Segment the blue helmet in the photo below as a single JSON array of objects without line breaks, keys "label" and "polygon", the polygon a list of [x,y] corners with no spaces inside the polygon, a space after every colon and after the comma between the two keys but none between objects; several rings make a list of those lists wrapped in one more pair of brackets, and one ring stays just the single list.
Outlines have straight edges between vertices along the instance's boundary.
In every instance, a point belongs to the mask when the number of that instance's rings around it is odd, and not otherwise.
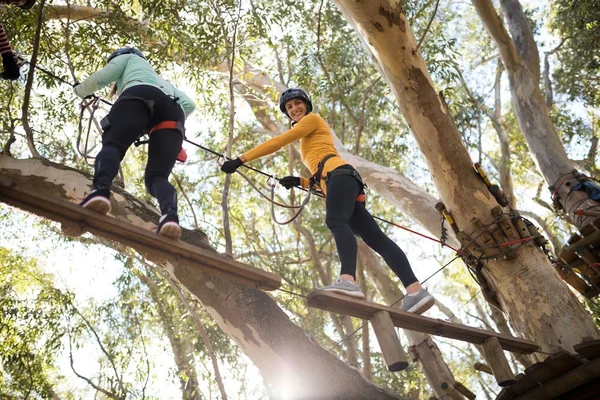
[{"label": "blue helmet", "polygon": [[285,108],[285,104],[290,100],[298,98],[304,101],[307,105],[307,114],[313,111],[313,105],[311,100],[308,94],[303,89],[297,88],[291,88],[286,90],[281,94],[279,103],[280,109],[284,114],[290,118]]},{"label": "blue helmet", "polygon": [[116,57],[121,55],[128,54],[133,54],[138,56],[144,59],[146,59],[142,52],[137,49],[133,47],[122,47],[114,52],[108,57],[107,62],[108,63],[109,62]]}]

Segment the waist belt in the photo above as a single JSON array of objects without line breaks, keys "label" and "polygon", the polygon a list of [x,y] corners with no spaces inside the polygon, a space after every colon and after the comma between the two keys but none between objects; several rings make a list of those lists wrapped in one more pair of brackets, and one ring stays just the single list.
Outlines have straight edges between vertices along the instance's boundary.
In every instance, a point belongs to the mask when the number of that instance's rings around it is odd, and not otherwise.
[{"label": "waist belt", "polygon": [[362,187],[361,189],[361,193],[357,196],[355,200],[359,202],[366,202],[366,196],[364,192],[365,185],[360,175],[354,168],[350,169],[340,167],[328,172],[327,176],[327,180],[328,180],[335,176],[346,175],[352,176],[354,178],[360,183]]}]

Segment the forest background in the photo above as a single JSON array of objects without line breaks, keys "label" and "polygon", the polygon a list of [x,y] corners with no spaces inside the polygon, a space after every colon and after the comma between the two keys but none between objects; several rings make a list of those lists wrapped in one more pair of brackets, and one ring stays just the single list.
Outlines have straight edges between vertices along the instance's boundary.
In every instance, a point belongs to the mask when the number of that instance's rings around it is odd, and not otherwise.
[{"label": "forest background", "polygon": [[[272,220],[268,204],[239,176],[227,177],[218,170],[217,157],[186,143],[189,161],[176,167],[172,180],[179,190],[180,218],[190,241],[200,242],[249,264],[281,275],[284,289],[265,296],[219,283],[212,297],[194,291],[188,282],[171,277],[167,269],[157,268],[134,251],[88,234],[74,240],[63,235],[59,226],[0,203],[0,398],[173,398],[198,399],[319,398],[319,381],[314,375],[294,370],[295,352],[311,353],[330,381],[358,381],[356,392],[375,390],[383,398],[426,399],[440,390],[426,368],[439,368],[483,398],[493,398],[498,389],[491,377],[474,370],[472,364],[483,360],[475,347],[441,338],[402,336],[414,356],[423,342],[439,357],[429,365],[424,354],[403,373],[388,373],[371,330],[362,321],[308,309],[303,296],[337,276],[339,264],[331,236],[324,223],[324,201],[314,198],[296,223],[281,227]],[[289,127],[277,108],[278,93],[287,87],[303,87],[311,94],[316,109],[329,123],[345,149],[345,157],[356,165],[369,184],[368,205],[373,214],[439,239],[441,220],[432,206],[439,197],[431,171],[379,61],[351,23],[343,1],[152,1],[106,1],[90,2],[39,1],[31,11],[0,7],[0,16],[14,47],[23,57],[68,82],[80,81],[105,64],[106,57],[117,48],[127,44],[140,48],[160,73],[188,93],[199,107],[187,123],[187,139],[232,157]],[[441,93],[472,162],[477,162],[503,187],[514,207],[545,232],[554,255],[577,228],[552,207],[548,185],[521,131],[500,49],[488,34],[477,9],[485,1],[416,1],[401,2],[436,90]],[[600,12],[590,1],[522,1],[521,6],[538,48],[539,87],[562,146],[579,171],[597,177],[598,107]],[[0,134],[2,175],[13,169],[31,178],[32,188],[42,180],[56,182],[66,189],[48,193],[75,200],[88,190],[91,167],[80,153],[98,152],[99,132],[92,127],[89,148],[77,143],[80,103],[69,86],[38,69],[28,74],[26,64],[20,82],[0,82]],[[465,265],[447,247],[382,222],[381,226],[405,250],[419,278],[441,302],[430,316],[504,332],[509,329],[505,317],[487,303]],[[123,211],[124,218],[142,220],[149,229],[158,217],[143,184],[144,146],[129,150],[118,176],[124,202],[137,202],[137,211]],[[358,277],[370,299],[388,304],[401,297],[398,281],[382,262],[361,244]],[[251,165],[276,176],[306,174],[295,145]],[[248,322],[238,303],[225,312],[214,305],[233,294],[240,303],[258,302],[270,319]],[[580,297],[577,306],[598,327],[600,311],[597,305]],[[304,194],[277,189],[279,199],[298,202]],[[487,3],[504,18],[504,10],[519,2]],[[264,176],[248,173],[265,193],[269,189]],[[513,369],[520,370],[531,360],[513,358]],[[258,331],[240,333],[233,320]],[[100,118],[108,109],[102,105],[95,115]],[[271,357],[284,360],[281,371]]]}]

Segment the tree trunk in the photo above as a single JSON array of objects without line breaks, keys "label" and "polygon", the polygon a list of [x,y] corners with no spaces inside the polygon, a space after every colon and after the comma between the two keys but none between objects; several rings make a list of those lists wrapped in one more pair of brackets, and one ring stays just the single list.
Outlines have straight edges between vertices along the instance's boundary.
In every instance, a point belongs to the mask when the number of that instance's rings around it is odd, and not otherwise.
[{"label": "tree trunk", "polygon": [[[460,230],[474,237],[482,232],[481,226],[495,222],[490,210],[497,205],[484,184],[473,171],[472,162],[445,105],[436,92],[411,30],[400,2],[389,0],[365,2],[356,2],[349,0],[335,0],[339,6],[371,48],[399,102],[402,113],[410,126],[427,161],[442,200],[450,211]],[[582,309],[575,296],[562,281],[543,252],[529,242],[514,249],[512,260],[497,260],[492,258],[480,264],[482,275],[507,315],[516,332],[521,336],[538,342],[545,352],[557,346],[570,350],[586,336],[598,337],[598,331],[589,315]],[[509,237],[501,234],[496,239],[507,243]]]},{"label": "tree trunk", "polygon": [[[339,360],[316,343],[300,328],[291,322],[287,315],[278,306],[272,297],[259,290],[235,284],[197,269],[177,263],[166,263],[165,267],[171,277],[197,297],[226,334],[231,337],[259,369],[264,377],[269,380],[273,392],[277,397],[323,399],[337,398],[352,399],[396,399],[401,397],[390,393],[368,381],[357,371]],[[17,188],[34,190],[45,195],[66,200],[83,197],[89,190],[91,182],[90,177],[76,170],[44,160],[20,160],[0,155],[0,174],[3,178],[14,182]],[[113,216],[149,230],[158,222],[159,213],[145,202],[130,195],[117,187],[113,187]],[[209,249],[203,232],[185,230],[181,240],[193,245]]]},{"label": "tree trunk", "polygon": [[501,0],[501,4],[507,19],[510,31],[514,40],[508,34],[493,5],[491,0],[471,0],[475,7],[486,29],[497,44],[509,78],[512,101],[521,132],[523,133],[536,164],[562,207],[570,216],[580,230],[585,226],[593,222],[596,217],[575,215],[576,208],[591,209],[600,209],[600,203],[590,199],[584,191],[570,192],[570,187],[578,181],[568,176],[575,168],[574,162],[569,159],[555,127],[551,120],[540,85],[539,54],[530,25],[518,0]]}]

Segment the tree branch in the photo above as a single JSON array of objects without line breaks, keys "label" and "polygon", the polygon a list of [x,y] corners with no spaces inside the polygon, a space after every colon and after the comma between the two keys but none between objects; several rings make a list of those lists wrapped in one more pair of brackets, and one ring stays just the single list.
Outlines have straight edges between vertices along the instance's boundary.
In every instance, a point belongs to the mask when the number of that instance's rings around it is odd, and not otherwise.
[{"label": "tree branch", "polygon": [[196,214],[194,210],[194,207],[191,202],[186,192],[181,184],[179,177],[175,174],[173,174],[173,176],[180,190],[190,209],[193,217],[194,219],[194,226],[196,229],[200,229],[199,226]]},{"label": "tree branch", "polygon": [[491,37],[497,44],[499,48],[501,56],[506,68],[513,69],[521,65],[521,60],[514,44],[504,26],[500,17],[496,11],[491,0],[471,0],[479,16]]},{"label": "tree branch", "polygon": [[120,400],[125,399],[107,390],[100,387],[95,384],[88,378],[80,374],[75,370],[72,349],[72,338],[70,332],[68,333],[69,339],[69,349],[70,365],[72,370],[76,376],[85,381],[97,391],[105,395],[109,398],[116,400]]},{"label": "tree branch", "polygon": [[85,324],[95,337],[98,344],[100,348],[107,358],[110,363],[112,367],[118,382],[120,388],[123,394],[127,393],[124,387],[121,376],[119,374],[113,359],[108,352],[104,346],[99,336],[94,328],[88,320],[73,303],[69,298],[69,302],[74,311],[81,317]]},{"label": "tree branch", "polygon": [[29,124],[29,106],[33,81],[39,50],[41,33],[44,16],[43,11],[46,0],[41,0],[38,9],[38,15],[36,31],[33,46],[33,50],[30,62],[29,61],[30,67],[27,78],[22,109],[22,122],[26,135],[27,144],[31,153],[33,158],[41,158],[40,155],[35,146],[33,138],[33,131]]},{"label": "tree branch", "polygon": [[528,68],[533,75],[536,82],[540,81],[540,58],[538,48],[533,36],[531,24],[523,10],[522,6],[518,0],[499,0],[510,31],[515,48],[521,60]]},{"label": "tree branch", "polygon": [[427,26],[420,40],[419,40],[417,45],[415,51],[419,50],[434,20],[437,13],[438,8],[439,4],[439,0],[436,0],[436,2],[433,14],[432,14]]}]

